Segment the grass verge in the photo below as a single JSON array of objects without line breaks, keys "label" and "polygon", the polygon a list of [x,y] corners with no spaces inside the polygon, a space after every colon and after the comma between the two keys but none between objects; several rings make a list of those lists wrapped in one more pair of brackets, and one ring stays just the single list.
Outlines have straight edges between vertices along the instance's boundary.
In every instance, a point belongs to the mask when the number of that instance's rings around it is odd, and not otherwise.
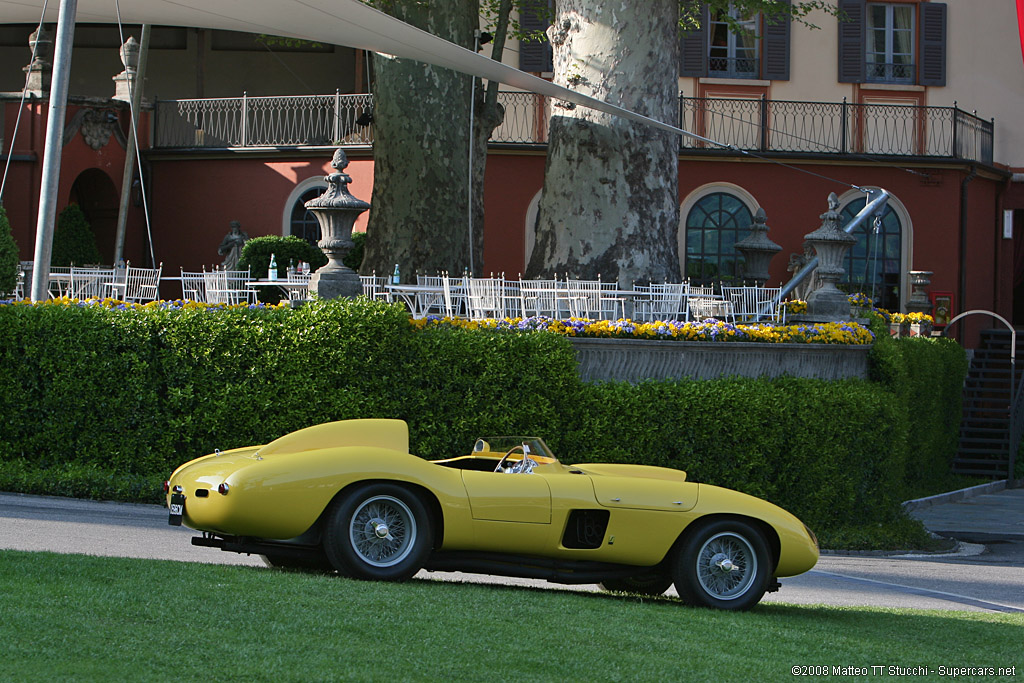
[{"label": "grass verge", "polygon": [[334,577],[225,566],[0,550],[0,680],[232,680],[487,681],[504,680],[549,681],[722,680],[790,680],[795,666],[890,666],[1021,666],[1020,637],[1024,615],[764,604],[743,615],[683,607],[674,599],[417,581],[401,584],[361,582]]}]

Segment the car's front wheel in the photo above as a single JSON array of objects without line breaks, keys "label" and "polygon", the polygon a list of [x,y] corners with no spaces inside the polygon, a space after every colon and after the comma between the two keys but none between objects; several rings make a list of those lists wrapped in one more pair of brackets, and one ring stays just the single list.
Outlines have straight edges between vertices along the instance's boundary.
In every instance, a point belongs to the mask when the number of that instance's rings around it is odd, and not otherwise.
[{"label": "car's front wheel", "polygon": [[703,524],[690,533],[678,547],[672,567],[675,587],[683,601],[689,604],[728,610],[747,610],[757,603],[765,592],[770,571],[770,555],[763,535],[748,523],[738,520],[718,520]]},{"label": "car's front wheel", "polygon": [[428,512],[420,498],[407,489],[394,484],[372,483],[357,487],[335,501],[329,514],[324,539],[324,550],[331,563],[338,571],[358,578],[397,581],[408,579],[423,566],[432,548],[432,532]]}]

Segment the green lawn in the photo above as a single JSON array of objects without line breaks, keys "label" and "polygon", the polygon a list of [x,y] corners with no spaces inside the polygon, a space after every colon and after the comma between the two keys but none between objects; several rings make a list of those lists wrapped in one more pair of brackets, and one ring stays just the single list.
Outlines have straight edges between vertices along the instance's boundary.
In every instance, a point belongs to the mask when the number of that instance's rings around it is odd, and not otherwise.
[{"label": "green lawn", "polygon": [[90,680],[457,681],[710,681],[791,680],[793,666],[1017,666],[1018,678],[1024,663],[1024,615],[763,604],[743,615],[688,608],[671,599],[420,581],[392,585],[246,567],[0,551],[0,680]]}]

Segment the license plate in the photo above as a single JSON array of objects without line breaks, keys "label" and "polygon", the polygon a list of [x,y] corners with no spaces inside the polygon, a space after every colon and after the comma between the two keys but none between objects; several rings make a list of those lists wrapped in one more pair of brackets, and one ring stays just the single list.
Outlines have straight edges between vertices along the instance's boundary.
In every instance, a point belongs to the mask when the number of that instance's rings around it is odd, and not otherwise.
[{"label": "license plate", "polygon": [[185,495],[181,493],[172,493],[169,508],[169,517],[168,521],[169,525],[182,526],[182,517],[184,512],[185,500]]}]

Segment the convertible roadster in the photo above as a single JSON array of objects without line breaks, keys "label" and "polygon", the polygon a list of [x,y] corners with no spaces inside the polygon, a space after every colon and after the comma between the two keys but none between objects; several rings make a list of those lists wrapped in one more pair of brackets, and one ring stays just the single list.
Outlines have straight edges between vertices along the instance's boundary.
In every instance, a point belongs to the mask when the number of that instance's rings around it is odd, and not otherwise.
[{"label": "convertible roadster", "polygon": [[169,522],[204,532],[191,542],[232,552],[261,554],[270,566],[320,568],[363,579],[405,580],[422,569],[539,578],[566,584],[600,583],[604,589],[656,595],[674,585],[681,599],[689,604],[732,610],[748,609],[779,586],[777,578],[806,572],[818,561],[816,536],[793,515],[765,501],[731,490],[686,481],[685,472],[659,467],[603,463],[562,465],[539,437],[478,438],[470,454],[431,462],[409,453],[407,424],[401,420],[367,419],[328,423],[296,431],[262,446],[215,452],[180,466],[166,483]]}]

